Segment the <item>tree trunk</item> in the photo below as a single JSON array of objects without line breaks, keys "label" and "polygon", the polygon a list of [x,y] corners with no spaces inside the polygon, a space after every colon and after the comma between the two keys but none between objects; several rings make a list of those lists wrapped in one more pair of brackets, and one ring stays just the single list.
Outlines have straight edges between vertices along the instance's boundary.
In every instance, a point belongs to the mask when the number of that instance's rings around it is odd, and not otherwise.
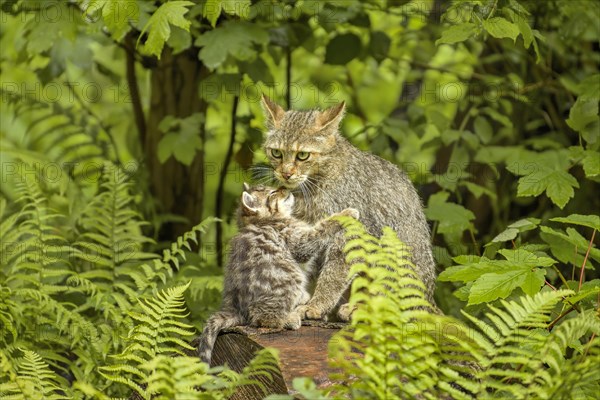
[{"label": "tree trunk", "polygon": [[[328,344],[332,337],[344,327],[345,323],[331,323],[319,321],[303,321],[303,326],[298,330],[282,330],[242,326],[226,329],[217,337],[212,356],[211,367],[226,365],[233,370],[239,373],[245,368],[254,357],[256,352],[265,347],[276,348],[279,352],[279,371],[274,371],[272,377],[260,376],[255,377],[265,386],[267,394],[294,394],[293,379],[297,377],[308,377],[313,379],[318,388],[324,388],[332,385],[328,375],[337,371],[329,365]],[[257,400],[266,397],[256,385],[248,385],[239,388],[229,400]],[[197,338],[190,344],[196,349],[199,343]],[[187,352],[189,356],[196,356],[196,350]]]},{"label": "tree trunk", "polygon": [[[163,213],[180,215],[188,219],[187,223],[168,223],[163,225],[158,238],[171,241],[202,220],[203,204],[204,172],[204,150],[198,151],[191,165],[184,165],[172,157],[162,165],[157,157],[158,144],[163,136],[157,127],[165,116],[171,115],[177,118],[184,118],[195,113],[206,113],[207,103],[199,97],[198,83],[209,74],[208,70],[197,58],[197,50],[192,49],[173,56],[170,47],[165,47],[161,59],[151,72],[151,97],[146,126],[147,130],[143,146],[145,159],[150,175],[150,187],[153,194],[158,201],[158,211]],[[203,124],[197,128],[203,144],[205,140],[205,129]]]}]

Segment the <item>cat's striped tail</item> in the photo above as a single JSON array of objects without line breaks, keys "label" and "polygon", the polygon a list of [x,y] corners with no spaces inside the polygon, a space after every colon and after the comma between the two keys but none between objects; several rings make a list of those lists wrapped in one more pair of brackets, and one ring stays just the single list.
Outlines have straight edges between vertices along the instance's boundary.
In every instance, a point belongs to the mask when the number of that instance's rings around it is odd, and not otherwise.
[{"label": "cat's striped tail", "polygon": [[233,312],[227,311],[219,311],[212,315],[207,321],[200,338],[200,342],[198,348],[198,353],[201,361],[210,364],[210,363],[215,342],[220,331],[224,329],[243,324],[244,322],[241,316]]}]

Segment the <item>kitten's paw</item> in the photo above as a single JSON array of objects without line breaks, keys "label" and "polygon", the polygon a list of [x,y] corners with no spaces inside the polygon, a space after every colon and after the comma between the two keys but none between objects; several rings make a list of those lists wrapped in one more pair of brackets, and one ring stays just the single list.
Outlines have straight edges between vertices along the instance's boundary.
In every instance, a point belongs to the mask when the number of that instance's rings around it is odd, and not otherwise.
[{"label": "kitten's paw", "polygon": [[356,308],[355,306],[350,306],[349,302],[345,304],[341,305],[338,310],[337,315],[340,320],[346,322],[350,321],[352,315]]},{"label": "kitten's paw", "polygon": [[340,212],[339,215],[348,216],[357,219],[359,219],[360,215],[359,211],[353,208],[347,208]]}]

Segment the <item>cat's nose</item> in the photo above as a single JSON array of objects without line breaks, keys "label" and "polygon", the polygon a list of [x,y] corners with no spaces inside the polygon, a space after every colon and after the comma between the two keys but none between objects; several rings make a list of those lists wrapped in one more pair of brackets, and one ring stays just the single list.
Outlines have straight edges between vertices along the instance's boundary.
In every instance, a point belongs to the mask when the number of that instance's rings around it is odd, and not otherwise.
[{"label": "cat's nose", "polygon": [[289,172],[281,172],[281,174],[285,180],[288,180],[293,174]]}]

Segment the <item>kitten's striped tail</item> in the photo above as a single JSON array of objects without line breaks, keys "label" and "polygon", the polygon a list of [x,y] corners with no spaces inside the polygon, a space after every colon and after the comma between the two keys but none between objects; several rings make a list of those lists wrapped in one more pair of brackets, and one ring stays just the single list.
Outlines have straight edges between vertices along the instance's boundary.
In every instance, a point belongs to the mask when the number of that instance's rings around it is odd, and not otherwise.
[{"label": "kitten's striped tail", "polygon": [[207,321],[201,336],[198,351],[201,361],[210,364],[211,357],[215,342],[220,331],[224,329],[243,324],[244,322],[241,316],[233,312],[227,311],[219,311],[211,316]]}]

